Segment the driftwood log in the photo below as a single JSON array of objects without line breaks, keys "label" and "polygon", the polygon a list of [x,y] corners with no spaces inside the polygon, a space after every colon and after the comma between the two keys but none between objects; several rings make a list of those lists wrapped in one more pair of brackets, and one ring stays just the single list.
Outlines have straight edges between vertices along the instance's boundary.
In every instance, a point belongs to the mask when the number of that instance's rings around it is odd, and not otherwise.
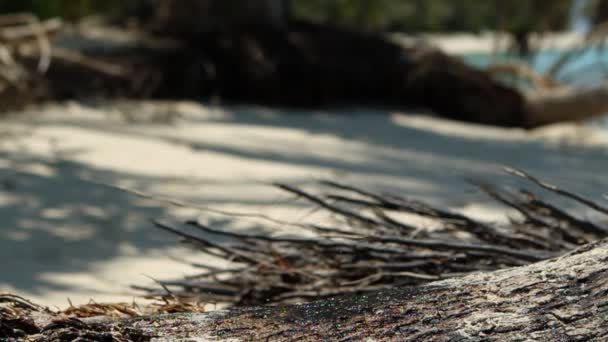
[{"label": "driftwood log", "polygon": [[[217,99],[227,102],[252,103],[265,105],[307,108],[325,108],[335,106],[378,106],[408,110],[429,111],[447,118],[490,125],[531,128],[558,122],[575,121],[602,115],[608,111],[608,87],[602,85],[588,89],[553,87],[545,91],[525,92],[504,84],[489,73],[469,66],[458,58],[422,44],[405,45],[394,42],[380,34],[347,31],[309,23],[293,22],[285,29],[259,25],[232,28],[168,37],[178,42],[168,49],[148,49],[144,44],[120,51],[84,51],[82,57],[104,64],[115,64],[117,69],[129,71],[119,75],[63,58],[52,64],[46,75],[48,93],[52,99],[66,99],[104,95],[109,96],[204,100]],[[31,56],[30,66],[38,57]]]},{"label": "driftwood log", "polygon": [[[18,16],[31,20],[16,27],[0,28],[0,49],[6,49],[10,62],[5,70],[0,70],[0,108],[6,110],[36,101],[99,97],[119,97],[210,100],[310,108],[338,106],[377,106],[428,111],[451,119],[492,125],[530,128],[557,122],[581,120],[608,112],[608,87],[604,85],[583,89],[553,86],[545,91],[527,93],[507,85],[492,77],[493,73],[471,67],[459,59],[423,44],[399,43],[382,34],[349,31],[311,23],[281,20],[249,20],[237,16],[223,25],[199,19],[200,12],[224,11],[236,5],[228,3],[216,6],[201,0],[191,0],[199,5],[186,6],[180,2],[168,1],[164,17],[159,19],[161,26],[149,31],[140,32],[134,40],[120,48],[110,48],[102,42],[76,52],[50,43],[49,39],[57,33],[56,21],[38,23],[32,16]],[[260,12],[268,11],[271,18],[279,17],[283,7],[270,6],[266,0],[248,4]],[[176,31],[176,25],[163,29],[162,23],[173,23],[176,15],[181,23],[202,22],[202,26],[187,25]],[[18,70],[20,78],[9,77]]]},{"label": "driftwood log", "polygon": [[[389,40],[384,35],[341,30],[321,25],[299,22],[290,16],[289,1],[255,0],[160,0],[152,19],[158,32],[177,34],[182,38],[187,36],[188,46],[195,50],[193,61],[180,64],[182,70],[168,78],[176,80],[163,90],[177,90],[176,96],[183,96],[184,80],[193,81],[187,93],[205,97],[218,96],[228,100],[292,106],[363,105],[393,106],[429,110],[441,116],[464,121],[503,126],[535,127],[563,121],[576,121],[605,114],[608,110],[608,88],[601,85],[592,89],[562,88],[544,92],[524,92],[504,85],[487,73],[468,66],[458,59],[420,44],[402,45]],[[555,70],[549,70],[549,80]]]},{"label": "driftwood log", "polygon": [[490,273],[478,273],[466,277],[438,282],[412,289],[394,289],[373,294],[339,298],[303,305],[251,309],[209,315],[205,323],[207,334],[225,338],[285,340],[356,340],[370,338],[381,340],[421,340],[432,341],[484,339],[489,340],[585,340],[607,338],[608,330],[608,243],[604,241],[589,245],[560,258],[527,266]]},{"label": "driftwood log", "polygon": [[561,257],[526,266],[487,273],[476,273],[465,277],[445,280],[413,288],[397,288],[370,294],[339,297],[308,304],[244,309],[197,314],[178,314],[150,316],[125,319],[96,318],[78,319],[53,316],[27,303],[17,302],[30,313],[15,316],[3,315],[0,321],[0,337],[27,338],[34,341],[57,340],[75,340],[79,337],[94,341],[135,341],[188,339],[288,341],[298,340],[307,341],[328,340],[333,341],[360,340],[491,341],[602,341],[608,337],[608,241],[602,240],[582,247]]},{"label": "driftwood log", "polygon": [[[465,277],[438,282],[416,288],[387,290],[373,294],[336,298],[311,304],[248,309],[197,316],[168,317],[161,324],[181,327],[181,334],[250,340],[363,340],[370,337],[379,340],[423,340],[427,341],[466,340],[527,340],[550,341],[600,340],[608,336],[608,242],[602,241],[586,246],[562,257],[528,266],[489,273],[478,273]],[[140,329],[149,325],[144,318],[136,324]]]},{"label": "driftwood log", "polygon": [[[25,14],[0,17],[0,109],[7,110],[38,101],[98,97],[118,97],[215,100],[310,108],[338,106],[377,106],[428,111],[452,119],[492,125],[530,128],[557,122],[580,120],[608,113],[608,86],[604,85],[584,89],[560,87],[552,82],[549,90],[528,93],[504,84],[493,77],[494,73],[524,69],[503,68],[486,71],[473,68],[457,58],[420,43],[403,43],[379,33],[349,31],[317,24],[290,20],[286,1],[200,0],[161,0],[155,9],[152,24],[137,34],[123,30],[122,35],[138,37],[120,48],[110,48],[101,41],[79,51],[52,44],[50,39],[58,36],[59,22],[55,20],[39,21],[33,16]],[[550,77],[532,77],[538,83],[547,83]]]}]

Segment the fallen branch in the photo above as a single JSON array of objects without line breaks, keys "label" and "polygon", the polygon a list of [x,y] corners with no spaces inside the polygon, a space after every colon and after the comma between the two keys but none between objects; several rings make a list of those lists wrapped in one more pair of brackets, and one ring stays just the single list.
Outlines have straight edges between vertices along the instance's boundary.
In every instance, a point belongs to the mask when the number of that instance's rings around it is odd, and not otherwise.
[{"label": "fallen branch", "polygon": [[[470,272],[495,270],[513,266],[520,266],[558,256],[586,243],[608,237],[608,231],[601,225],[579,219],[551,204],[544,202],[527,190],[507,192],[482,183],[477,185],[493,198],[521,213],[524,220],[515,220],[508,225],[494,226],[468,217],[400,196],[373,193],[354,186],[325,181],[320,183],[332,191],[324,195],[317,195],[294,186],[275,184],[278,189],[295,195],[323,209],[338,219],[335,227],[300,224],[293,224],[300,229],[307,229],[317,234],[313,237],[274,235],[213,228],[197,220],[186,221],[182,224],[154,221],[156,226],[184,238],[205,253],[233,261],[234,265],[226,269],[208,271],[192,277],[159,282],[173,293],[199,296],[202,301],[225,302],[235,305],[246,305],[315,300],[342,293],[367,293],[382,288],[417,285],[440,279],[458,277]],[[526,173],[508,168],[507,172],[560,195],[601,211],[603,207],[581,196],[541,181]],[[429,230],[418,226],[412,221],[403,221],[398,213],[407,213],[434,220],[440,224],[439,228]],[[152,296],[161,295],[163,291],[147,288],[147,292]],[[215,211],[233,218],[230,213]],[[239,217],[251,218],[241,213]]]},{"label": "fallen branch", "polygon": [[[160,315],[156,313],[140,317],[140,310],[126,304],[93,304],[68,310],[69,317],[52,313],[22,312],[20,316],[11,318],[0,315],[0,338],[24,339],[30,341],[66,340],[143,341],[158,340],[295,341],[405,340],[412,341],[424,340],[435,341],[468,340],[603,341],[608,334],[608,241],[604,240],[586,245],[560,257],[526,266],[493,272],[479,272],[467,276],[440,281],[414,287],[398,287],[387,285],[369,287],[373,292],[343,294],[349,291],[300,291],[283,295],[282,299],[288,301],[292,295],[309,300],[325,296],[330,298],[306,304],[257,307],[200,313],[200,307],[181,305],[164,307],[184,314]],[[91,313],[104,316],[91,317]]]}]

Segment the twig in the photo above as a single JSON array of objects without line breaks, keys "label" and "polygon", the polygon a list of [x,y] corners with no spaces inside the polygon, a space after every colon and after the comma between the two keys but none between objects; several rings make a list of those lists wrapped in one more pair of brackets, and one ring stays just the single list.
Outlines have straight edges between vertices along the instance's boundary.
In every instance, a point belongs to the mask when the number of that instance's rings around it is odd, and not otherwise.
[{"label": "twig", "polygon": [[[164,283],[173,287],[196,293],[203,298],[226,301],[235,305],[263,303],[277,303],[295,300],[314,300],[338,294],[374,291],[383,288],[410,285],[464,275],[468,272],[493,270],[509,266],[520,266],[562,254],[593,237],[604,238],[608,233],[591,222],[581,220],[525,191],[504,193],[488,185],[478,183],[479,187],[495,199],[519,211],[526,221],[513,220],[510,225],[495,227],[472,219],[467,216],[435,208],[427,204],[393,195],[380,195],[333,182],[324,182],[329,187],[357,194],[330,194],[318,196],[293,186],[274,184],[281,189],[303,198],[351,224],[349,229],[306,224],[292,224],[322,234],[314,237],[282,236],[212,228],[195,220],[185,221],[186,225],[202,231],[201,236],[181,232],[181,228],[166,226],[166,230],[209,248],[205,253],[217,250],[240,263],[237,268],[212,269],[188,278]],[[424,238],[412,236],[412,229],[388,216],[388,211],[401,211],[431,218],[443,224],[443,229],[427,230]],[[226,237],[236,241],[229,246],[215,246],[208,234]],[[224,287],[231,292],[218,291]],[[368,216],[371,211],[376,217]]]},{"label": "twig", "polygon": [[522,251],[496,246],[460,243],[437,240],[428,240],[412,239],[396,237],[369,236],[368,240],[386,243],[393,243],[403,245],[429,248],[432,249],[448,250],[463,251],[472,251],[488,253],[499,255],[504,255],[530,261],[538,261],[546,259],[552,256],[551,254],[547,253],[542,254]]},{"label": "twig", "polygon": [[304,198],[332,212],[342,215],[346,217],[352,218],[369,225],[374,226],[384,226],[387,224],[373,219],[356,213],[347,209],[341,208],[330,204],[318,197],[310,194],[304,191],[292,186],[287,185],[280,183],[274,183],[274,185],[281,189],[291,193],[295,194]]},{"label": "twig", "polygon": [[555,185],[542,181],[525,172],[521,170],[509,167],[505,167],[504,170],[508,173],[515,176],[526,179],[532,182],[545,189],[574,200],[585,205],[590,208],[602,213],[608,215],[608,208],[601,206],[594,202],[587,199],[582,196],[566,190],[561,189]]},{"label": "twig", "polygon": [[389,247],[363,243],[356,243],[345,241],[325,240],[309,238],[293,237],[275,237],[264,235],[249,234],[223,231],[210,228],[196,221],[187,221],[186,224],[188,224],[210,233],[215,234],[236,237],[236,238],[256,240],[281,243],[292,243],[302,245],[309,245],[325,247],[343,247],[356,250],[363,250],[399,254],[406,254],[408,251],[404,249],[394,248]]},{"label": "twig", "polygon": [[199,242],[208,245],[210,245],[220,250],[221,250],[229,255],[233,255],[237,256],[245,261],[250,262],[257,264],[259,261],[245,254],[240,252],[218,244],[213,244],[207,240],[202,239],[194,235],[182,232],[166,224],[156,220],[153,220],[154,225],[160,228],[187,239]]}]

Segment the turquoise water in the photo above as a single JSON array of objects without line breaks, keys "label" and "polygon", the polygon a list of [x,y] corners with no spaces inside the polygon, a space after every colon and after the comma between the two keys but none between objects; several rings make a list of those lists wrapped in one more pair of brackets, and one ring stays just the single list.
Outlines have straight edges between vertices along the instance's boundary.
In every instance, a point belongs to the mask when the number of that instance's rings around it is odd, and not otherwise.
[{"label": "turquoise water", "polygon": [[[557,80],[569,84],[584,86],[592,86],[608,79],[608,53],[603,49],[589,49],[575,55],[575,56],[568,61],[556,76]],[[536,54],[528,60],[524,60],[540,73],[545,73],[560,57],[565,52],[558,50],[544,50]],[[505,61],[517,59],[514,55],[505,54],[505,53],[497,55],[493,60],[490,54],[470,54],[462,56],[468,63],[476,66],[483,67],[495,61]]]},{"label": "turquoise water", "polygon": [[[588,87],[597,85],[608,80],[608,49],[595,48],[586,50],[575,55],[560,69],[555,78],[559,81],[565,84],[583,87]],[[560,57],[564,52],[560,50],[545,50],[537,53],[529,59],[524,61],[531,65],[534,69],[542,74],[546,72]],[[516,59],[516,56],[507,54],[500,54],[493,58],[491,55],[479,53],[477,54],[470,54],[462,56],[467,63],[479,67],[484,67],[493,62],[502,62]],[[604,117],[591,120],[588,123],[593,126],[599,126],[608,128],[608,114]]]}]

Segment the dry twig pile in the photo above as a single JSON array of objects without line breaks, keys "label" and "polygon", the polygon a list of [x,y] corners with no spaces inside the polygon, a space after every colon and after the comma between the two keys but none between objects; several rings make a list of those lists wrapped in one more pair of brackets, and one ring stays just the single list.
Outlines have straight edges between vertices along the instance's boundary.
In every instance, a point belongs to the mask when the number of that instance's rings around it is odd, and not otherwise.
[{"label": "dry twig pile", "polygon": [[[436,208],[421,202],[394,195],[382,195],[334,182],[321,182],[330,190],[329,194],[318,196],[289,185],[275,184],[278,188],[295,195],[337,216],[348,229],[314,225],[294,224],[300,229],[305,228],[317,234],[313,238],[246,233],[215,229],[194,220],[188,221],[181,225],[155,221],[156,226],[179,236],[209,255],[234,261],[234,267],[222,269],[199,265],[207,269],[203,273],[178,280],[160,282],[164,289],[172,294],[194,294],[207,301],[246,305],[316,300],[339,294],[365,292],[400,286],[409,286],[462,275],[476,271],[489,271],[528,264],[560,255],[579,246],[608,236],[608,229],[598,224],[581,219],[540,199],[528,190],[504,191],[486,184],[476,184],[486,193],[494,199],[518,211],[523,218],[504,226],[496,227],[459,214]],[[522,178],[558,195],[575,201],[603,214],[608,214],[608,209],[578,195],[541,181],[522,171],[506,169],[511,175]],[[441,227],[433,230],[421,229],[397,217],[399,213],[412,214],[441,222]],[[152,294],[162,296],[164,292],[157,289],[143,288]],[[218,236],[230,242],[217,243]]]}]

